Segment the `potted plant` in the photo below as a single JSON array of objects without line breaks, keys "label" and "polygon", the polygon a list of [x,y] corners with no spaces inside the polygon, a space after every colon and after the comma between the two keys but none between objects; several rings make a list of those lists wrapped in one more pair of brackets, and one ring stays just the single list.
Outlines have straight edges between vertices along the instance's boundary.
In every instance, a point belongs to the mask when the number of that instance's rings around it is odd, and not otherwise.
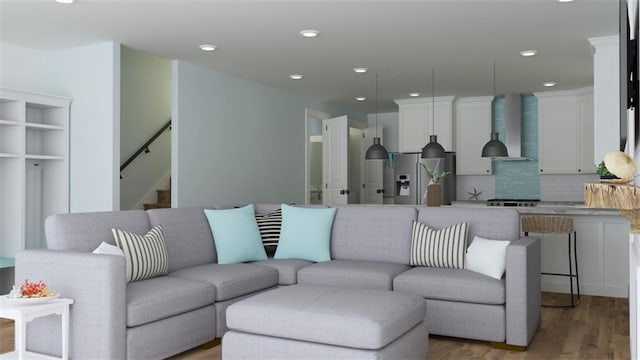
[{"label": "potted plant", "polygon": [[603,160],[598,164],[597,169],[597,174],[601,175],[600,176],[600,179],[618,179],[618,177],[610,172],[607,168]]},{"label": "potted plant", "polygon": [[426,189],[424,199],[427,206],[439,206],[442,204],[441,191],[439,181],[451,173],[447,171],[442,171],[436,174],[435,170],[431,168],[425,164],[421,163],[421,165],[425,171],[429,180],[429,184]]}]

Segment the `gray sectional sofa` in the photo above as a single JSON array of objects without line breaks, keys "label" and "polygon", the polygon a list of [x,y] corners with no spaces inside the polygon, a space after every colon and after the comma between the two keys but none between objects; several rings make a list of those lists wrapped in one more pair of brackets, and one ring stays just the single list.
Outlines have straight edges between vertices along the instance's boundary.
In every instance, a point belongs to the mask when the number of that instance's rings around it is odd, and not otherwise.
[{"label": "gray sectional sofa", "polygon": [[[519,214],[511,209],[440,208],[381,206],[338,206],[331,233],[331,261],[320,263],[297,260],[272,259],[251,263],[221,265],[216,263],[214,240],[202,208],[183,208],[56,215],[48,218],[45,225],[48,249],[20,251],[16,256],[16,284],[27,278],[33,281],[42,280],[65,297],[74,298],[70,319],[70,356],[76,359],[144,359],[168,357],[220,337],[226,332],[225,309],[240,300],[277,287],[295,284],[344,286],[409,292],[423,296],[427,306],[425,322],[430,334],[435,334],[527,346],[540,323],[540,246],[538,238],[520,237]],[[415,220],[437,228],[463,222],[469,222],[469,242],[476,235],[492,239],[510,240],[506,257],[506,274],[499,280],[467,270],[409,266],[412,224]],[[130,283],[125,282],[125,265],[123,257],[90,253],[102,242],[115,243],[110,229],[115,228],[143,234],[160,223],[163,229],[169,260],[169,275]],[[28,331],[28,348],[45,353],[59,354],[59,318],[52,316],[31,322]],[[268,213],[278,208],[276,204],[259,204],[254,206],[257,213]]]}]

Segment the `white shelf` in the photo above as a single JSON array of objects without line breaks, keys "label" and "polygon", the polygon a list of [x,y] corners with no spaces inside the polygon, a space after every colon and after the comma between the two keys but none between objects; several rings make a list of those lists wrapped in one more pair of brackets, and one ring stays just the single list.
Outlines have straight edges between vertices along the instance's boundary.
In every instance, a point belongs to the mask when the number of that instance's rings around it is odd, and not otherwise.
[{"label": "white shelf", "polygon": [[26,160],[27,159],[44,160],[62,160],[66,159],[62,156],[46,155],[30,154],[25,155]]},{"label": "white shelf", "polygon": [[18,121],[6,120],[0,119],[0,126],[18,126],[22,125],[22,123]]},{"label": "white shelf", "polygon": [[64,126],[47,124],[37,123],[30,123],[28,122],[24,124],[27,128],[37,130],[64,130],[65,128]]},{"label": "white shelf", "polygon": [[20,154],[8,153],[0,153],[0,158],[20,158],[21,156]]}]

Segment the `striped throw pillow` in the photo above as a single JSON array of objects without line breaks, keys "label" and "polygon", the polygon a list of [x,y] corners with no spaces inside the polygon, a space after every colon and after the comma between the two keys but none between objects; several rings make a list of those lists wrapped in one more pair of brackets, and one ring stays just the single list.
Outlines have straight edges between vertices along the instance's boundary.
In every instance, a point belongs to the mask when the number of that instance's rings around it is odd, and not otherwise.
[{"label": "striped throw pillow", "polygon": [[124,251],[126,267],[126,274],[127,282],[133,282],[168,274],[168,255],[161,226],[160,224],[152,229],[146,235],[140,235],[117,229],[111,229],[117,246]]},{"label": "striped throw pillow", "polygon": [[260,214],[256,213],[255,216],[264,247],[268,255],[272,256],[275,252],[279,239],[281,230],[282,218],[282,209],[279,209],[267,214]]},{"label": "striped throw pillow", "polygon": [[461,269],[465,269],[465,256],[467,245],[468,223],[462,223],[438,230],[433,229],[424,224],[414,221],[412,231],[412,241],[410,265]]}]

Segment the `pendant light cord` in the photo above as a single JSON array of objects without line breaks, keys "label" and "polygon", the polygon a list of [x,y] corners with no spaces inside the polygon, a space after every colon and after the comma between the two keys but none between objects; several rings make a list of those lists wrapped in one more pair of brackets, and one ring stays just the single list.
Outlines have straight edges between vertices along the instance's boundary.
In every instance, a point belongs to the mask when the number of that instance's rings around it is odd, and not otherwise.
[{"label": "pendant light cord", "polygon": [[432,132],[435,136],[435,68],[432,68]]},{"label": "pendant light cord", "polygon": [[[492,106],[493,109],[493,101],[495,100],[496,76],[495,65],[495,61],[493,61],[493,97],[491,106]],[[495,132],[493,117],[491,120],[491,131],[492,133]],[[491,114],[493,114],[493,110],[492,109]]]},{"label": "pendant light cord", "polygon": [[376,73],[375,82],[375,102],[376,120],[376,137],[378,137],[378,73]]}]

